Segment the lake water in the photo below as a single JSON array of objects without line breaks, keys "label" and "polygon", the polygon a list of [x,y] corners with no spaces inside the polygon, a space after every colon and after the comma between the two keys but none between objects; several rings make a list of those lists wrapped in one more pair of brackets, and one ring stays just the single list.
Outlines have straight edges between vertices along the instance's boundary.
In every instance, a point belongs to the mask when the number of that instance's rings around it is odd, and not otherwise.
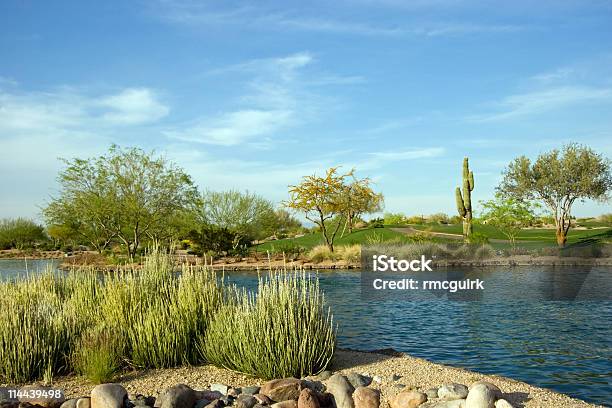
[{"label": "lake water", "polygon": [[[483,279],[486,289],[471,301],[451,300],[446,296],[437,294],[435,299],[416,300],[411,294],[372,297],[362,293],[360,273],[355,271],[333,271],[319,273],[320,282],[339,326],[339,347],[366,350],[391,348],[435,362],[513,378],[592,402],[603,404],[612,404],[612,303],[610,299],[612,268],[516,268],[499,267],[490,269],[455,270],[444,273]],[[257,275],[251,272],[231,272],[225,274],[230,281],[251,289],[257,288]],[[14,276],[25,272],[23,261],[0,260],[0,277]],[[47,261],[28,262],[28,271],[43,270]],[[423,273],[408,275],[424,277]]]}]

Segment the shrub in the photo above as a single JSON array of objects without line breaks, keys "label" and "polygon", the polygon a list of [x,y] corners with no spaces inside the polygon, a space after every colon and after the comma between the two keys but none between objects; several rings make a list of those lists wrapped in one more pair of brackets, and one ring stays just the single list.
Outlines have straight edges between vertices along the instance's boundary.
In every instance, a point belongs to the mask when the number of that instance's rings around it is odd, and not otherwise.
[{"label": "shrub", "polygon": [[387,225],[402,225],[406,224],[407,217],[404,214],[400,213],[385,213],[384,216],[384,224]]},{"label": "shrub", "polygon": [[476,250],[474,256],[477,259],[488,259],[494,257],[496,254],[494,249],[489,245],[480,245]]},{"label": "shrub", "polygon": [[428,222],[430,222],[440,224],[449,224],[450,220],[447,214],[441,213],[437,213],[431,215],[427,217]]},{"label": "shrub", "polygon": [[327,245],[317,245],[309,251],[307,256],[310,261],[314,263],[320,263],[327,260],[334,261],[338,259],[339,254],[331,251]]},{"label": "shrub", "polygon": [[361,245],[348,245],[346,246],[341,246],[337,248],[338,256],[343,260],[348,263],[355,263],[360,261],[361,255]]},{"label": "shrub", "polygon": [[331,361],[336,345],[336,332],[330,312],[326,307],[324,297],[319,288],[317,279],[302,273],[270,273],[267,278],[260,278],[257,295],[243,291],[236,291],[234,303],[226,306],[217,313],[208,330],[200,342],[200,349],[205,360],[221,367],[267,379],[290,377],[300,378],[323,371]]},{"label": "shrub", "polygon": [[15,219],[6,219],[0,220],[0,249],[8,249],[12,248],[21,249],[31,248],[47,240],[43,226],[37,224],[31,220],[23,218],[17,218]]},{"label": "shrub", "polygon": [[479,232],[473,232],[469,237],[469,241],[471,244],[478,245],[482,245],[487,244],[489,243],[489,239],[487,235]]},{"label": "shrub", "polygon": [[95,328],[84,333],[76,346],[76,350],[72,355],[72,362],[76,372],[96,384],[111,382],[119,371],[121,363],[121,347],[116,338],[110,330]]}]

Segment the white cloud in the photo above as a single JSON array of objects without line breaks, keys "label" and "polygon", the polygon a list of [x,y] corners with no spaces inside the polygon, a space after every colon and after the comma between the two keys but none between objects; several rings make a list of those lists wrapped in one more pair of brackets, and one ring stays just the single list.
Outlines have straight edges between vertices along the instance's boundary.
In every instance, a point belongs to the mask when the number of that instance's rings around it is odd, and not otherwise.
[{"label": "white cloud", "polygon": [[111,123],[124,124],[141,124],[156,121],[166,116],[169,112],[169,108],[161,103],[150,89],[144,88],[128,88],[116,94],[103,97],[98,104],[111,110],[103,114],[103,118]]},{"label": "white cloud", "polygon": [[586,86],[566,86],[534,91],[520,94],[511,95],[492,105],[498,108],[494,113],[481,114],[469,117],[468,120],[476,122],[486,122],[504,120],[519,117],[543,113],[568,106],[607,100],[612,100],[612,89]]},{"label": "white cloud", "polygon": [[271,134],[291,124],[293,117],[293,112],[286,110],[238,110],[240,111],[230,112],[212,120],[212,123],[200,123],[186,129],[165,131],[165,134],[170,137],[186,141],[217,145],[226,146],[230,146],[242,144],[252,141],[257,138]]}]

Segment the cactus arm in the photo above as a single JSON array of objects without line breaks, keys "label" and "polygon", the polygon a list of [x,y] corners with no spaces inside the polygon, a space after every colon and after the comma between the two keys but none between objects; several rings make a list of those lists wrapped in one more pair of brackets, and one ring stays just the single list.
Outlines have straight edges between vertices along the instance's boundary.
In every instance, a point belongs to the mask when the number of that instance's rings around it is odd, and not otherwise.
[{"label": "cactus arm", "polygon": [[469,190],[472,191],[473,191],[474,187],[474,176],[472,171],[470,171],[469,174],[469,179],[468,177],[469,183]]},{"label": "cactus arm", "polygon": [[460,188],[458,186],[456,189],[456,199],[457,209],[460,216],[463,217],[466,215],[466,210],[464,204],[463,199]]}]

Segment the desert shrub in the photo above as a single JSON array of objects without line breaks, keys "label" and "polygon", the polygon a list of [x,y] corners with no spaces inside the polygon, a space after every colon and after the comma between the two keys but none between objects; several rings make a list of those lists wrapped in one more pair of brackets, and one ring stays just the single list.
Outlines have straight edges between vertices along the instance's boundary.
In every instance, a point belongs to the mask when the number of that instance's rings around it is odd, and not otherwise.
[{"label": "desert shrub", "polygon": [[204,359],[218,366],[227,368],[235,371],[267,379],[289,377],[301,378],[324,370],[330,362],[336,346],[336,332],[331,314],[325,303],[324,297],[319,288],[317,279],[302,273],[271,273],[266,278],[260,277],[257,294],[236,291],[234,303],[226,306],[217,314],[199,344]]},{"label": "desert shrub", "polygon": [[404,214],[400,213],[385,213],[384,216],[384,224],[387,225],[402,225],[406,224],[407,217]]},{"label": "desert shrub", "polygon": [[384,226],[384,219],[382,218],[374,218],[368,221],[368,227],[375,228],[383,228]]},{"label": "desert shrub", "polygon": [[47,240],[45,233],[44,227],[31,220],[23,218],[16,218],[14,219],[4,219],[0,220],[0,249],[6,249],[13,248],[22,249],[31,248]]},{"label": "desert shrub", "polygon": [[71,358],[74,369],[79,374],[84,376],[93,383],[98,384],[110,382],[114,379],[121,367],[121,345],[110,330],[101,328],[95,328],[86,331],[82,335],[76,346]]},{"label": "desert shrub", "polygon": [[361,257],[361,245],[348,245],[346,246],[341,246],[337,247],[338,256],[343,260],[348,263],[354,263],[359,261]]},{"label": "desert shrub", "polygon": [[450,220],[447,214],[443,213],[435,213],[427,217],[428,222],[430,222],[440,224],[449,224]]},{"label": "desert shrub", "polygon": [[416,216],[411,216],[406,219],[406,223],[409,224],[417,224],[417,225],[426,223],[426,218],[421,215],[414,215]]},{"label": "desert shrub", "polygon": [[311,262],[315,263],[319,263],[327,260],[334,261],[338,259],[339,255],[337,252],[332,252],[327,245],[317,245],[308,252],[307,257]]},{"label": "desert shrub", "polygon": [[496,254],[495,250],[489,245],[481,245],[476,248],[476,249],[474,253],[474,258],[481,260],[484,259],[488,259],[494,257]]},{"label": "desert shrub", "polygon": [[468,241],[472,244],[477,245],[481,245],[488,244],[489,242],[489,237],[485,234],[478,232],[473,232],[470,236]]},{"label": "desert shrub", "polygon": [[422,232],[417,232],[413,234],[409,235],[405,238],[406,242],[415,244],[419,244],[423,243],[430,242],[433,240],[433,236],[429,233],[424,231]]},{"label": "desert shrub", "polygon": [[295,259],[305,252],[305,248],[299,245],[292,241],[285,241],[272,245],[272,253],[286,256],[290,259]]}]

